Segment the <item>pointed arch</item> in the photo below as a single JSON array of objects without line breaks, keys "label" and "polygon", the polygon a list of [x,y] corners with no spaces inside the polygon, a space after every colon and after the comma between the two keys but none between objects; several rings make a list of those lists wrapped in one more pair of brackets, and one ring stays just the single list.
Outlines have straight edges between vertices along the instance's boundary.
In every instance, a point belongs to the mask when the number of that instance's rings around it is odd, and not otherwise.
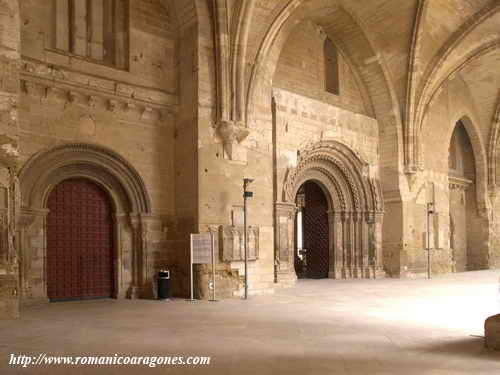
[{"label": "pointed arch", "polygon": [[[487,157],[486,148],[482,140],[480,132],[477,126],[478,121],[475,121],[475,116],[471,113],[465,113],[461,112],[453,115],[451,119],[452,124],[462,123],[465,129],[471,144],[474,158],[475,175],[476,185],[476,196],[478,215],[484,218],[488,218],[490,213],[491,207],[488,195],[488,180]],[[453,132],[457,125],[450,127],[447,139],[451,141]]]}]

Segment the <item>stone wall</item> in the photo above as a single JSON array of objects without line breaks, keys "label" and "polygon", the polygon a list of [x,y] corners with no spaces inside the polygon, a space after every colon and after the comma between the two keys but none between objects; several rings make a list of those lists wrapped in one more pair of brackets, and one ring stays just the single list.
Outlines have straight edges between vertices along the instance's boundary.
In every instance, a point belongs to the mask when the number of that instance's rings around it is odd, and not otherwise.
[{"label": "stone wall", "polygon": [[[164,267],[176,267],[175,249],[178,242],[175,199],[175,132],[178,101],[177,22],[174,9],[168,9],[159,1],[143,1],[123,2],[131,6],[127,11],[130,28],[126,30],[128,42],[126,48],[119,52],[127,62],[122,66],[115,66],[56,49],[53,44],[55,15],[52,1],[28,1],[21,1],[22,32],[21,97],[19,108],[21,163],[25,163],[38,153],[66,144],[98,144],[112,150],[129,162],[142,179],[151,202],[150,217],[134,227],[134,218],[117,216],[117,238],[120,270],[118,284],[119,296],[124,297],[128,293],[133,281],[134,257],[138,246],[144,247],[142,295],[152,295],[157,269]],[[31,264],[26,264],[23,279],[24,297],[36,300],[46,297],[44,269],[45,241],[44,217],[46,212],[36,212],[22,235],[25,257]],[[137,232],[141,232],[143,246],[137,243]]]},{"label": "stone wall", "polygon": [[325,63],[324,44],[327,37],[323,29],[311,22],[305,21],[297,26],[290,35],[281,53],[273,81],[274,87],[281,88],[342,108],[346,109],[352,112],[366,114],[366,108],[355,76],[341,49],[337,47],[337,55],[339,95],[335,95],[326,91],[325,86]]},{"label": "stone wall", "polygon": [[[19,144],[21,168],[48,151],[67,145],[98,145],[103,154],[116,156],[126,168],[114,177],[136,170],[141,191],[131,201],[148,200],[138,212],[131,212],[119,183],[108,191],[122,211],[115,214],[120,257],[120,297],[133,288],[133,295],[154,295],[154,275],[160,266],[171,268],[175,295],[188,295],[189,233],[212,231],[219,234],[217,274],[221,297],[240,296],[243,290],[241,215],[243,177],[256,179],[249,187],[255,194],[249,201],[248,222],[252,230],[249,290],[253,294],[272,293],[275,287],[290,285],[296,280],[290,267],[286,281],[278,277],[281,256],[289,263],[293,242],[295,206],[286,182],[303,157],[318,148],[334,145],[349,155],[362,184],[377,207],[368,207],[368,216],[359,229],[362,237],[344,233],[361,247],[369,243],[372,254],[380,251],[387,275],[398,277],[423,275],[427,269],[427,203],[433,202],[436,213],[431,218],[432,268],[435,272],[500,266],[499,207],[497,180],[500,174],[495,126],[499,126],[498,82],[498,3],[484,0],[466,3],[454,0],[449,3],[389,0],[368,2],[308,0],[286,1],[121,0],[117,9],[112,53],[99,47],[109,46],[109,29],[77,34],[78,48],[64,48],[64,23],[57,22],[64,0],[9,0],[1,2],[0,53],[0,167],[5,175]],[[45,211],[43,198],[57,179],[52,175],[35,205],[24,200],[18,231],[21,293],[33,299],[44,299]],[[460,119],[464,124],[474,155],[474,177],[464,191],[465,181],[450,178],[448,161],[451,133]],[[326,91],[324,43],[327,37],[338,50],[339,96]],[[197,296],[208,297],[208,267],[196,266]],[[338,227],[356,231],[359,215],[340,217],[333,212],[328,219]],[[455,250],[450,243],[450,215],[455,217],[455,232],[467,227],[467,235],[454,238]],[[16,185],[12,171],[3,185],[7,190]],[[79,25],[87,22],[80,3]],[[223,242],[232,240],[231,259]],[[51,174],[57,163],[47,163],[47,174]],[[339,183],[355,190],[348,180]],[[110,177],[100,170],[97,177]]]},{"label": "stone wall", "polygon": [[[490,249],[489,238],[491,234],[490,219],[488,212],[489,198],[486,192],[486,164],[485,145],[487,141],[484,128],[490,126],[480,121],[477,110],[474,106],[469,91],[462,78],[458,74],[454,79],[449,81],[433,102],[426,119],[423,130],[423,146],[422,150],[425,162],[424,170],[407,197],[408,224],[412,234],[400,261],[400,272],[404,275],[413,276],[426,273],[427,267],[427,258],[425,237],[427,232],[426,215],[426,203],[434,202],[436,211],[432,219],[431,232],[432,262],[431,269],[436,273],[452,271],[454,254],[450,244],[450,215],[458,216],[455,225],[459,225],[462,220],[466,220],[467,236],[466,234],[467,249],[475,254],[475,260],[469,255],[468,269],[480,269],[487,268]],[[469,151],[464,151],[472,161],[465,172],[462,169],[462,178],[472,179],[473,185],[467,186],[450,178],[458,175],[456,170],[449,172],[449,156],[452,134],[459,120],[464,124],[466,134],[471,144]]]}]

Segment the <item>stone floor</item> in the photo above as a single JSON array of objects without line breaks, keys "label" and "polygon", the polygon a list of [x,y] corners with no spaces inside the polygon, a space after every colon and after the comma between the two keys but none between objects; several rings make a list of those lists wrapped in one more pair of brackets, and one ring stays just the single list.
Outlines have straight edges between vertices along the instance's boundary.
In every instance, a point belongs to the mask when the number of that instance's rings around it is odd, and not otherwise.
[{"label": "stone floor", "polygon": [[[499,271],[480,271],[436,277],[432,280],[362,280],[346,281],[324,280],[303,280],[294,288],[278,291],[275,296],[254,297],[247,301],[226,300],[215,303],[201,302],[191,304],[179,299],[169,302],[117,300],[54,303],[24,311],[21,319],[13,322],[0,322],[0,374],[219,374],[259,375],[274,374],[359,374],[366,375],[389,374],[399,375],[484,374],[500,374],[500,353],[483,348],[483,326],[485,318],[500,311]],[[116,353],[126,355],[199,355],[212,357],[211,365],[204,367],[165,366],[152,368],[140,366],[104,367],[11,367],[7,365],[10,353],[37,355],[42,352],[52,355],[112,355]]]}]

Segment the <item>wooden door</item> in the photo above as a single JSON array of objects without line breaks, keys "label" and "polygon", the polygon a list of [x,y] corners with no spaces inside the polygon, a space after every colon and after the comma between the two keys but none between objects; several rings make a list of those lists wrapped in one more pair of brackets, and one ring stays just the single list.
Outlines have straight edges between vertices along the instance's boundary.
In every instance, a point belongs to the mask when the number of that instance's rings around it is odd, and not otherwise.
[{"label": "wooden door", "polygon": [[314,182],[309,181],[304,184],[305,198],[305,205],[303,209],[303,244],[306,251],[306,259],[307,263],[306,270],[306,276],[309,278],[328,278],[329,264],[329,241],[328,204],[322,188]]},{"label": "wooden door", "polygon": [[49,213],[47,219],[47,289],[49,300],[60,300],[85,299],[107,297],[112,297],[114,293],[114,260],[112,210],[108,194],[94,183],[85,179],[69,179],[58,184],[49,195],[48,203]]}]

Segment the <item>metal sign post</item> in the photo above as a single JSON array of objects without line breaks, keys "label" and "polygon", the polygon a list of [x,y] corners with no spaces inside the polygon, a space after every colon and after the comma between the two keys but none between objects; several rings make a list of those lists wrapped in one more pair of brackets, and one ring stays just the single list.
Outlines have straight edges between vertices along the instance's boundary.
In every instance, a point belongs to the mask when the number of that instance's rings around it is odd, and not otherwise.
[{"label": "metal sign post", "polygon": [[217,302],[216,297],[216,282],[215,257],[215,238],[214,233],[210,232],[211,236],[212,244],[211,248],[212,258],[212,297],[209,301],[213,302]]},{"label": "metal sign post", "polygon": [[243,188],[244,192],[243,196],[244,200],[244,299],[248,299],[248,259],[247,238],[247,198],[253,197],[253,192],[247,191],[247,186],[255,180],[248,178],[244,178],[243,183]]},{"label": "metal sign post", "polygon": [[430,223],[430,218],[433,213],[434,215],[434,204],[432,203],[427,203],[427,252],[428,250],[427,259],[427,275],[428,279],[431,279],[431,249],[430,236],[431,232]]},{"label": "metal sign post", "polygon": [[193,280],[193,234],[191,234],[190,237],[190,264],[189,268],[190,276],[190,299],[186,300],[191,302],[195,301],[194,299]]}]

